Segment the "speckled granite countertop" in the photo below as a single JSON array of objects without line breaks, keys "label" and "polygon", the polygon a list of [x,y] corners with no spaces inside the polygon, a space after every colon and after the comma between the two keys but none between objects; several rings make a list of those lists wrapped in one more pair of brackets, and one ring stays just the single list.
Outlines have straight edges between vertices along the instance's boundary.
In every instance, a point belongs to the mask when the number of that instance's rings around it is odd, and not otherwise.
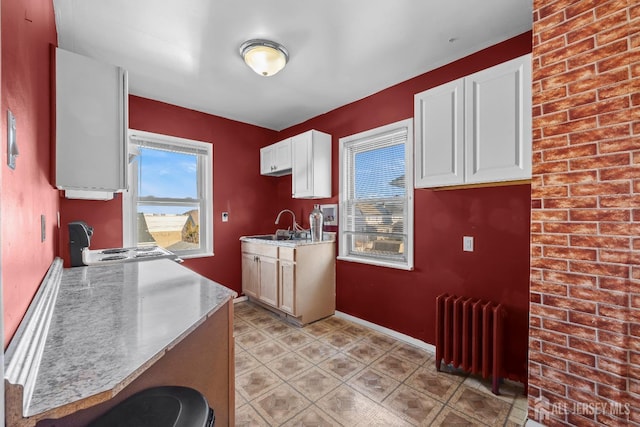
[{"label": "speckled granite countertop", "polygon": [[312,245],[325,244],[331,244],[335,243],[335,237],[336,233],[332,232],[324,232],[323,235],[323,240],[314,242],[309,239],[280,240],[270,240],[258,238],[254,236],[243,236],[239,239],[243,241],[255,243],[259,243],[277,246],[290,247],[294,248],[300,246]]},{"label": "speckled granite countertop", "polygon": [[30,399],[25,399],[24,416],[31,416],[112,390],[119,390],[187,335],[237,294],[233,291],[201,276],[171,260],[162,259],[144,262],[61,269],[61,277],[50,320]]}]

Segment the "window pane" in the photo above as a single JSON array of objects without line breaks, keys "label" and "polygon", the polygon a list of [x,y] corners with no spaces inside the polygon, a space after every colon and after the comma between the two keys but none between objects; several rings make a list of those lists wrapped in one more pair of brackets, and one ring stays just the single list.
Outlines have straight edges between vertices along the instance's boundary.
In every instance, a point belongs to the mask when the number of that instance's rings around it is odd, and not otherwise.
[{"label": "window pane", "polygon": [[351,233],[348,237],[352,254],[388,259],[404,259],[405,245],[405,207],[406,203],[405,174],[405,144],[395,144],[389,146],[377,147],[367,151],[355,152],[354,157],[354,180],[351,192],[354,198],[346,203],[347,221]]},{"label": "window pane", "polygon": [[140,147],[138,176],[138,197],[177,198],[198,198],[197,173],[197,155],[145,147]]},{"label": "window pane", "polygon": [[154,244],[163,247],[171,251],[194,250],[200,249],[200,211],[197,206],[179,205],[164,206],[158,205],[138,204],[137,214],[138,236],[138,245]]},{"label": "window pane", "polygon": [[355,171],[355,198],[359,199],[366,198],[385,198],[397,196],[404,197],[405,193],[404,177],[405,173],[405,153],[404,144],[393,145],[355,153],[354,165]]}]

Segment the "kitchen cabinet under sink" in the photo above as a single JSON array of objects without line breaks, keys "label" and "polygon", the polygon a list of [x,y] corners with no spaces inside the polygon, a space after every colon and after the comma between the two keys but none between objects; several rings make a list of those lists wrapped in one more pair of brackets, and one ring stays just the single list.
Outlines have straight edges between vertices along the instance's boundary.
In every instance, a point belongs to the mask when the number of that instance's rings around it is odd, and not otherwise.
[{"label": "kitchen cabinet under sink", "polygon": [[255,239],[243,238],[242,245],[242,291],[252,301],[280,314],[295,324],[304,325],[331,315],[335,313],[335,240],[308,244],[283,241],[260,242]]}]

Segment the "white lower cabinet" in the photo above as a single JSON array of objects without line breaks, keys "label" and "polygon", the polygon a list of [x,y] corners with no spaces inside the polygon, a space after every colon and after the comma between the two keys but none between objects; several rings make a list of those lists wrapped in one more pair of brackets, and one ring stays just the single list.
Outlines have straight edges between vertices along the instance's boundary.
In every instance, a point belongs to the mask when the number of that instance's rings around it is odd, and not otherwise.
[{"label": "white lower cabinet", "polygon": [[303,325],[334,314],[335,310],[335,242],[318,244],[300,245],[293,247],[242,241],[242,291],[251,300],[280,313],[296,324]]},{"label": "white lower cabinet", "polygon": [[415,144],[415,187],[420,188],[453,185],[531,179],[531,55],[526,55],[414,95],[414,116],[416,133]]}]

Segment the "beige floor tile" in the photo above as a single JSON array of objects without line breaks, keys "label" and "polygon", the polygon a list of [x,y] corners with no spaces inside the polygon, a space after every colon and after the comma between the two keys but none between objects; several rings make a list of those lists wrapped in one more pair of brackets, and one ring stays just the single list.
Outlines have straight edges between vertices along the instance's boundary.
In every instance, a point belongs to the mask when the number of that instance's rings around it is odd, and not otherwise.
[{"label": "beige floor tile", "polygon": [[341,384],[342,382],[324,371],[316,367],[312,367],[312,368],[301,373],[287,382],[301,393],[308,399],[314,402]]},{"label": "beige floor tile", "polygon": [[318,341],[314,341],[296,350],[296,353],[301,355],[313,363],[316,364],[321,362],[332,356],[338,352],[336,348],[328,344]]},{"label": "beige floor tile", "polygon": [[249,317],[244,318],[247,322],[257,327],[262,327],[267,325],[273,322],[278,320],[274,314],[270,312],[265,310],[261,310],[260,312],[256,314]]},{"label": "beige floor tile", "polygon": [[362,363],[369,364],[383,355],[385,351],[379,347],[375,347],[365,342],[363,342],[367,339],[357,342],[343,350],[350,356],[362,362]]},{"label": "beige floor tile", "polygon": [[314,405],[312,405],[304,410],[291,420],[283,425],[286,427],[333,427],[344,426]]},{"label": "beige floor tile", "polygon": [[245,404],[237,409],[235,415],[235,427],[263,427],[267,425],[267,423],[257,412],[250,404]]},{"label": "beige floor tile", "polygon": [[349,323],[346,327],[342,328],[342,332],[348,333],[358,338],[363,338],[367,336],[371,330],[365,327],[358,325],[354,323]]},{"label": "beige floor tile", "polygon": [[455,392],[461,383],[461,379],[454,376],[436,372],[435,369],[430,369],[424,366],[422,366],[415,371],[410,377],[405,380],[405,384],[428,396],[436,399],[444,403],[448,401]]},{"label": "beige floor tile", "polygon": [[269,391],[253,401],[252,404],[261,416],[272,426],[278,426],[283,424],[301,412],[311,404],[304,396],[287,384],[282,384],[276,388]]},{"label": "beige floor tile", "polygon": [[237,336],[241,334],[249,331],[253,329],[253,326],[251,325],[247,322],[238,318],[234,320],[234,336]]},{"label": "beige floor tile", "polygon": [[315,337],[319,337],[335,330],[328,324],[324,322],[316,322],[305,326],[303,329],[305,332]]},{"label": "beige floor tile", "polygon": [[388,408],[401,417],[416,426],[429,426],[433,421],[445,404],[416,391],[416,390],[404,385],[400,385],[395,391],[384,400],[383,405]]},{"label": "beige floor tile", "polygon": [[343,319],[333,316],[331,316],[327,318],[322,320],[321,322],[329,326],[333,329],[335,330],[343,328],[348,326],[352,323],[344,319]]},{"label": "beige floor tile", "polygon": [[319,338],[319,341],[324,342],[333,346],[340,350],[345,348],[359,340],[359,339],[350,334],[337,330],[324,335]]},{"label": "beige floor tile", "polygon": [[443,365],[441,373],[436,370],[433,354],[384,334],[344,319],[332,316],[301,328],[292,325],[273,313],[249,302],[235,304],[234,334],[236,345],[236,426],[377,426],[392,427],[432,425],[436,426],[477,425],[521,426],[527,416],[527,401],[522,384],[506,381],[501,385],[499,397],[491,393],[490,381],[475,377]]},{"label": "beige floor tile", "polygon": [[397,388],[400,383],[394,379],[383,374],[371,368],[366,368],[348,381],[348,384],[376,402],[381,402],[393,391]]},{"label": "beige floor tile", "polygon": [[345,381],[352,377],[366,367],[367,365],[343,353],[339,353],[318,364],[321,368],[333,375],[340,380]]},{"label": "beige floor tile", "polygon": [[394,351],[384,355],[372,363],[372,367],[399,381],[403,381],[417,369],[419,365],[409,361],[395,357],[396,352]]},{"label": "beige floor tile", "polygon": [[267,341],[259,345],[251,348],[251,354],[262,363],[267,363],[282,355],[288,351],[287,349],[275,341]]},{"label": "beige floor tile", "polygon": [[243,302],[234,305],[234,316],[235,316],[241,319],[250,319],[256,316],[260,315],[264,313],[264,309],[258,307],[248,302]]},{"label": "beige floor tile", "polygon": [[346,385],[342,385],[330,392],[316,403],[319,408],[346,426],[354,426],[369,414],[375,411],[377,406],[374,402],[352,388]]},{"label": "beige floor tile", "polygon": [[235,384],[238,391],[249,401],[282,384],[284,382],[277,375],[264,366],[260,365],[260,366],[242,375],[236,377],[236,381]]},{"label": "beige floor tile", "polygon": [[467,415],[447,406],[445,406],[430,426],[437,427],[448,427],[485,426],[487,425]]},{"label": "beige floor tile", "polygon": [[313,366],[313,364],[301,356],[295,353],[288,352],[268,363],[268,367],[284,380],[288,380]]},{"label": "beige floor tile", "polygon": [[260,362],[247,351],[241,350],[243,351],[237,351],[235,355],[235,370],[236,376],[241,375],[255,368],[260,365]]},{"label": "beige floor tile", "polygon": [[507,418],[511,407],[511,405],[503,401],[472,388],[467,387],[463,384],[456,391],[449,401],[448,405],[459,411],[470,415],[474,418],[490,425],[503,425]]},{"label": "beige floor tile", "polygon": [[[417,364],[423,364],[433,360],[434,354],[426,350],[413,346],[409,344],[400,342],[397,346],[393,348],[393,352],[396,356]],[[435,361],[434,364],[435,367]]]},{"label": "beige floor tile", "polygon": [[252,329],[252,330],[235,337],[235,343],[239,345],[245,349],[249,349],[267,341],[269,337],[261,331],[256,329]]},{"label": "beige floor tile", "polygon": [[306,333],[299,329],[293,329],[286,333],[278,337],[277,336],[277,341],[284,345],[286,347],[293,350],[298,348],[313,341],[315,338]]},{"label": "beige floor tile", "polygon": [[281,320],[275,320],[275,319],[269,322],[268,322],[260,328],[263,332],[272,337],[278,337],[293,331],[296,327],[285,322]]},{"label": "beige floor tile", "polygon": [[363,338],[362,342],[370,344],[382,349],[382,350],[387,351],[391,349],[395,345],[399,342],[394,338],[384,334],[374,331]]}]

